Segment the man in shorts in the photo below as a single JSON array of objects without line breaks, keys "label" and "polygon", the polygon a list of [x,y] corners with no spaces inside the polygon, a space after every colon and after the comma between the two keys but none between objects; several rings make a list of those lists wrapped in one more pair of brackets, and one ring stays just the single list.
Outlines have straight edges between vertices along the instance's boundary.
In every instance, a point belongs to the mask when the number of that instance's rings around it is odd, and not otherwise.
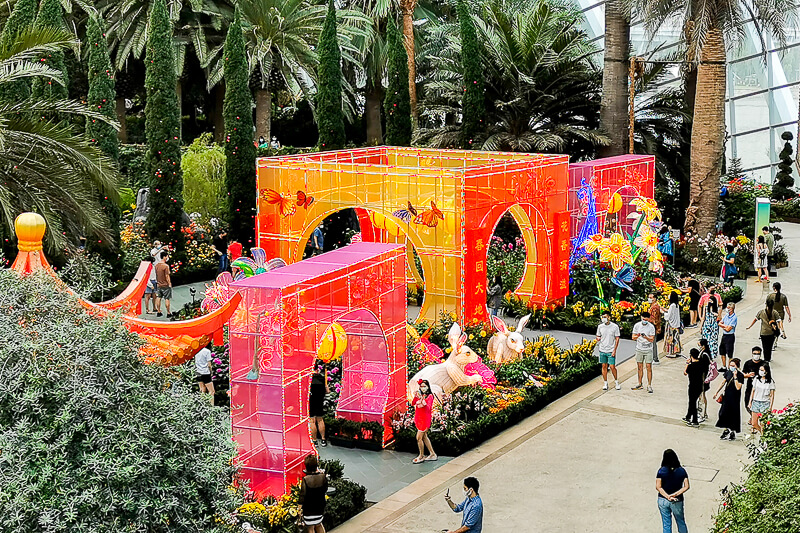
[{"label": "man in shorts", "polygon": [[723,368],[727,368],[727,360],[734,358],[735,334],[736,327],[738,324],[738,318],[735,312],[735,304],[732,302],[728,302],[726,311],[723,312],[718,319],[719,326],[722,331],[721,340],[719,348],[719,353],[721,357]]},{"label": "man in shorts", "polygon": [[641,315],[641,321],[636,323],[633,328],[632,335],[632,339],[636,341],[635,358],[637,363],[638,377],[638,384],[631,389],[640,391],[643,387],[643,368],[646,364],[648,382],[647,393],[653,393],[652,382],[653,345],[656,333],[655,327],[650,321],[650,312],[644,311]]},{"label": "man in shorts", "polygon": [[168,264],[169,256],[166,251],[161,251],[160,256],[161,262],[155,265],[157,287],[156,292],[156,298],[155,305],[157,313],[156,317],[162,317],[161,306],[162,298],[165,302],[167,315],[171,314],[170,307],[170,302],[172,295],[172,288],[170,276],[170,268]]},{"label": "man in shorts", "polygon": [[608,390],[608,372],[609,366],[615,381],[615,389],[620,391],[620,387],[615,362],[616,354],[620,339],[620,330],[618,325],[611,321],[610,312],[604,311],[601,315],[601,322],[598,326],[596,336],[598,342],[599,360],[602,366],[602,373],[604,382],[603,391]]},{"label": "man in shorts", "polygon": [[211,404],[214,405],[214,398],[215,390],[211,377],[213,353],[210,349],[210,344],[203,348],[196,354],[194,359],[196,375],[195,380],[198,382],[201,393],[208,393]]}]

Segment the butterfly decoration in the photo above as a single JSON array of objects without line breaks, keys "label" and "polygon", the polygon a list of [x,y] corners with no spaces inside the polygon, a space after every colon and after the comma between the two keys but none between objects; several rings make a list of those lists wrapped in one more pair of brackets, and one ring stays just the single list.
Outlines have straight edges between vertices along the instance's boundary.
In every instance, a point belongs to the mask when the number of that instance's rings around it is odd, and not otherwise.
[{"label": "butterfly decoration", "polygon": [[269,204],[277,204],[279,208],[279,211],[282,217],[286,217],[294,215],[296,211],[295,202],[290,198],[285,197],[283,194],[271,189],[267,189],[261,193],[262,198]]},{"label": "butterfly decoration", "polygon": [[307,194],[306,192],[298,190],[296,194],[297,198],[296,205],[308,209],[314,201],[315,199],[314,197]]},{"label": "butterfly decoration", "polygon": [[418,212],[416,208],[410,203],[412,202],[407,202],[407,208],[394,211],[392,214],[394,216],[405,222],[409,222],[412,218],[412,217],[416,218],[418,216]]},{"label": "butterfly decoration", "polygon": [[437,226],[439,220],[443,220],[444,218],[442,211],[438,209],[434,201],[431,201],[431,209],[419,213],[413,220],[414,224],[424,225],[432,228]]},{"label": "butterfly decoration", "polygon": [[629,285],[633,280],[635,276],[635,272],[633,268],[629,265],[625,265],[624,267],[615,273],[611,280],[617,286],[628,290],[632,292],[633,290]]}]

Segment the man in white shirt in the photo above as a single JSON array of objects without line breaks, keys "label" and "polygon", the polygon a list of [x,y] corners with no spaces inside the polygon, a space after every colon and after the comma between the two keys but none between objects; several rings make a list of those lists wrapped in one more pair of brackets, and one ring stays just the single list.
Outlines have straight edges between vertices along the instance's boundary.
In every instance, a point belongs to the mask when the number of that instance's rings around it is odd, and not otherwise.
[{"label": "man in white shirt", "polygon": [[608,390],[608,372],[609,366],[615,381],[615,389],[620,391],[620,387],[615,362],[616,354],[620,339],[620,330],[617,324],[611,321],[610,312],[604,311],[601,315],[601,322],[598,326],[596,336],[599,355],[599,361],[602,365],[602,373],[604,381],[603,390]]},{"label": "man in white shirt", "polygon": [[209,345],[203,348],[194,357],[196,376],[195,380],[198,382],[201,393],[209,393],[210,404],[214,405],[214,398],[215,392],[214,385],[211,378],[212,364],[213,354]]},{"label": "man in white shirt", "polygon": [[631,389],[640,391],[643,387],[643,366],[646,365],[648,382],[647,393],[653,393],[652,382],[653,346],[656,333],[655,327],[650,321],[650,313],[646,311],[641,313],[641,321],[636,323],[633,328],[632,335],[632,339],[636,341],[635,358],[637,363],[638,377],[638,384]]}]

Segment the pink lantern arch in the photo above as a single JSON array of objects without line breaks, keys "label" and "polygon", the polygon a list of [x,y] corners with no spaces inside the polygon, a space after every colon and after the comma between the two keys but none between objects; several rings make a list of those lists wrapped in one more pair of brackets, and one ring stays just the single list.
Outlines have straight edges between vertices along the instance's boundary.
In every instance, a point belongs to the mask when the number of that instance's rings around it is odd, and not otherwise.
[{"label": "pink lantern arch", "polygon": [[320,340],[328,327],[336,321],[348,335],[348,345],[343,354],[343,386],[336,415],[355,421],[376,421],[384,426],[384,446],[394,440],[390,422],[393,413],[405,409],[406,351],[405,248],[400,245],[358,243],[272,271],[235,282],[230,286],[242,294],[242,303],[230,321],[232,422],[234,437],[240,448],[239,459],[243,477],[249,480],[253,491],[260,495],[281,495],[300,479],[304,457],[314,452],[308,430],[308,396],[312,372]]}]

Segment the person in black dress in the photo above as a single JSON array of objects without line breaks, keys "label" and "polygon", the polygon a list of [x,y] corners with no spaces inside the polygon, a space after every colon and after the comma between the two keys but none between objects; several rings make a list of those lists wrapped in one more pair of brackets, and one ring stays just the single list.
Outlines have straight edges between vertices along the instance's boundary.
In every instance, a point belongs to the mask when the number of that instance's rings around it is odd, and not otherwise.
[{"label": "person in black dress", "polygon": [[702,364],[704,371],[703,379],[704,381],[698,405],[699,422],[703,422],[707,420],[708,416],[708,408],[706,392],[710,389],[710,381],[708,378],[711,371],[711,365],[715,365],[716,370],[716,361],[712,358],[709,344],[707,339],[701,338],[699,341],[699,352],[700,350],[699,360]]},{"label": "person in black dress", "polygon": [[327,477],[324,470],[319,469],[316,455],[310,455],[305,458],[305,476],[302,478],[298,501],[302,507],[303,523],[306,529],[306,533],[325,533],[325,529],[322,523],[326,505],[326,496],[328,485]]},{"label": "person in black dress", "polygon": [[700,351],[693,347],[690,351],[690,358],[685,367],[684,373],[688,378],[688,397],[689,402],[686,417],[683,419],[687,425],[694,427],[698,427],[698,400],[703,390],[704,378],[707,371],[707,365],[700,360]]},{"label": "person in black dress", "polygon": [[330,392],[327,382],[327,369],[323,373],[318,370],[312,375],[309,398],[309,423],[311,436],[315,446],[319,443],[317,441],[318,435],[321,440],[321,444],[323,447],[327,446],[325,425],[323,417],[324,415],[324,396]]},{"label": "person in black dress", "polygon": [[699,303],[701,296],[701,286],[698,280],[689,278],[687,284],[687,288],[683,291],[689,295],[689,304],[690,324],[685,327],[692,328],[698,326],[698,317]]},{"label": "person in black dress", "polygon": [[741,388],[744,381],[744,375],[739,371],[740,361],[738,358],[734,358],[729,361],[729,367],[723,375],[724,380],[722,380],[720,385],[714,396],[717,397],[724,388],[718,422],[717,421],[716,426],[725,429],[719,439],[735,440],[737,432],[741,432]]}]

